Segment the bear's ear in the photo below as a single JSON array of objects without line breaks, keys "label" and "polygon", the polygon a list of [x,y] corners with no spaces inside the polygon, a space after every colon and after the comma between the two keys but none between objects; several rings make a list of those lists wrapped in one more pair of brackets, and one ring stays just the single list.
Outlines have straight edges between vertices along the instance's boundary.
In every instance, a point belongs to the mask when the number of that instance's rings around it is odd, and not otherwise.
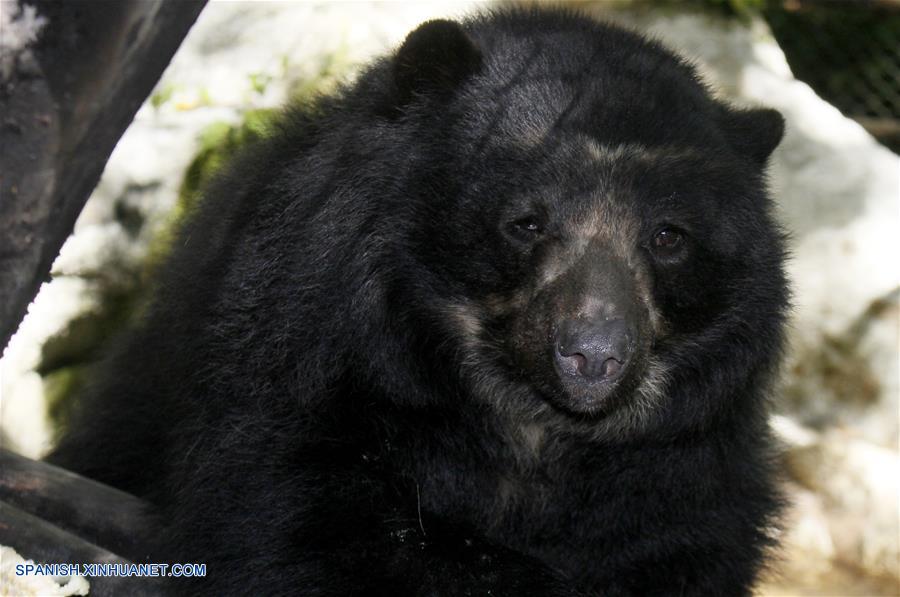
[{"label": "bear's ear", "polygon": [[482,61],[481,53],[459,24],[448,20],[431,20],[421,25],[409,34],[394,58],[393,69],[401,104],[407,103],[415,94],[444,93],[453,91],[465,79],[480,70]]},{"label": "bear's ear", "polygon": [[724,128],[729,141],[738,152],[750,158],[759,165],[763,165],[782,139],[785,128],[785,121],[781,114],[774,109],[763,108],[744,110],[726,110],[724,118]]}]

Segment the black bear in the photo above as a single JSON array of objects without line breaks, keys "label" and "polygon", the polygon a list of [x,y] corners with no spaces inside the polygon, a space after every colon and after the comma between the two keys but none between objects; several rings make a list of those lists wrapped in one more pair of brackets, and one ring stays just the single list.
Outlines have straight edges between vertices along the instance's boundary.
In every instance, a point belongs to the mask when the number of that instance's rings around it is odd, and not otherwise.
[{"label": "black bear", "polygon": [[142,324],[120,343],[51,460],[151,500],[160,519],[160,560],[207,563],[207,576],[190,584],[172,581],[173,590],[207,595],[748,595],[773,543],[780,505],[765,403],[779,359],[787,300],[782,240],[766,190],[765,164],[783,134],[783,119],[771,109],[736,109],[713,98],[690,65],[651,40],[562,10],[519,9],[483,14],[462,22],[429,21],[411,33],[396,53],[373,64],[341,92],[285,114],[271,138],[252,148],[215,183],[181,235]]}]

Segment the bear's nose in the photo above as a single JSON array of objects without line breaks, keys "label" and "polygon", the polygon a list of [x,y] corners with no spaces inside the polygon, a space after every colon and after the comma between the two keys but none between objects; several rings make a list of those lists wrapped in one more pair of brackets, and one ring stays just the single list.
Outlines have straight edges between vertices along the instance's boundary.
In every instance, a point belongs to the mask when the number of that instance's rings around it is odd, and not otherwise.
[{"label": "bear's nose", "polygon": [[555,340],[555,355],[557,367],[561,373],[579,377],[588,382],[609,381],[616,379],[624,368],[630,355],[633,336],[626,321],[620,318],[599,321],[583,320],[568,320],[559,325]]}]

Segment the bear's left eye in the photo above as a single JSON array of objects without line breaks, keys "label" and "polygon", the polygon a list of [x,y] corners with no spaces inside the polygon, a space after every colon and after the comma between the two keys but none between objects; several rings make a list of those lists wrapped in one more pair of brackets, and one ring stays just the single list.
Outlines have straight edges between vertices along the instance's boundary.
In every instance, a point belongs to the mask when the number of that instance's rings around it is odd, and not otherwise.
[{"label": "bear's left eye", "polygon": [[523,241],[533,241],[540,237],[544,231],[544,226],[540,219],[536,216],[527,216],[513,221],[507,225],[507,229],[510,234],[517,239]]}]

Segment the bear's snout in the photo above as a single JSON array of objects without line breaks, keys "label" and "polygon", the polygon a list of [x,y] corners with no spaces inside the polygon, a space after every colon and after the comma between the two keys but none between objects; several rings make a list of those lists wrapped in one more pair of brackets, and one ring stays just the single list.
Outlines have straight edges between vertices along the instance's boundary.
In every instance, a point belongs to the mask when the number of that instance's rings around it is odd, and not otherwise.
[{"label": "bear's snout", "polygon": [[603,320],[577,319],[564,321],[559,325],[556,333],[554,355],[557,370],[563,378],[583,383],[614,382],[620,377],[628,364],[634,342],[635,335],[625,319],[614,318]]}]

